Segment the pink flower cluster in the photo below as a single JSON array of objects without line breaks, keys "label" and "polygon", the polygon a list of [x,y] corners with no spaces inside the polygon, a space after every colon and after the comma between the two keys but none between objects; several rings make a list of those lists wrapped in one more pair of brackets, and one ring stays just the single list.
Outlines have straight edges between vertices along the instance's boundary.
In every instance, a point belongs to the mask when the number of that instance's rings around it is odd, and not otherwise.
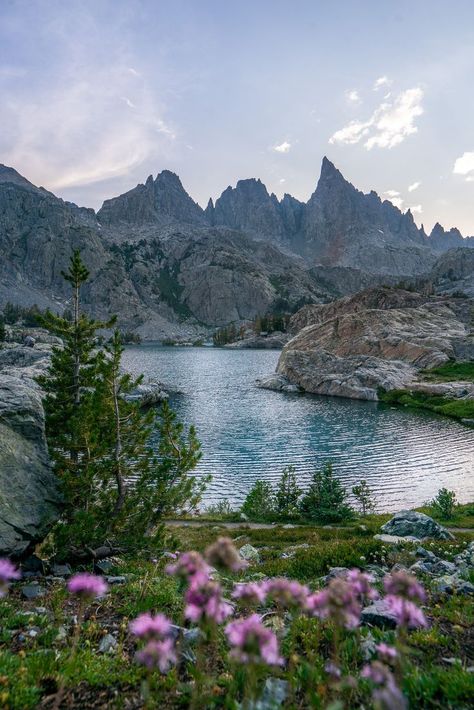
[{"label": "pink flower cluster", "polygon": [[70,578],[67,585],[68,591],[72,594],[76,595],[85,600],[101,596],[105,594],[108,588],[108,587],[102,577],[87,573],[79,573]]},{"label": "pink flower cluster", "polygon": [[424,588],[413,576],[403,570],[399,570],[384,578],[384,587],[386,594],[385,600],[389,609],[396,618],[398,625],[410,628],[427,627],[427,621],[423,612],[412,600],[417,600],[421,602],[425,601],[426,595]]},{"label": "pink flower cluster", "polygon": [[283,665],[283,660],[279,653],[278,640],[274,633],[263,625],[259,615],[253,614],[247,618],[231,622],[226,627],[225,632],[232,649],[230,653],[231,658],[239,662],[247,664],[258,664],[262,663],[270,665]]},{"label": "pink flower cluster", "polygon": [[187,582],[189,582],[196,574],[208,575],[211,570],[201,555],[195,551],[191,551],[180,554],[176,562],[165,567],[166,574],[173,575]]},{"label": "pink flower cluster", "polygon": [[172,639],[167,638],[162,640],[150,640],[143,649],[137,652],[136,657],[138,662],[150,669],[158,668],[162,674],[166,674],[177,661],[176,649]]},{"label": "pink flower cluster", "polygon": [[201,574],[196,574],[191,578],[190,583],[185,595],[185,618],[193,622],[206,621],[212,621],[218,624],[222,623],[225,619],[233,613],[233,607],[222,599],[222,590],[219,584],[211,580],[207,575]]},{"label": "pink flower cluster", "polygon": [[383,710],[405,710],[408,706],[406,699],[396,684],[395,679],[389,668],[379,661],[374,661],[369,665],[364,666],[361,672],[361,677],[367,679],[373,683],[376,687],[373,691],[372,695],[375,705]]},{"label": "pink flower cluster", "polygon": [[232,595],[233,598],[238,600],[244,604],[251,605],[255,605],[262,604],[266,598],[266,590],[263,584],[253,582],[245,583],[235,585]]},{"label": "pink flower cluster", "polygon": [[159,669],[161,673],[167,673],[172,666],[177,662],[176,650],[174,641],[170,636],[172,629],[172,625],[168,618],[162,614],[151,615],[147,613],[142,613],[130,623],[130,629],[133,634],[139,638],[147,640],[146,645],[135,655],[138,662],[150,669]]},{"label": "pink flower cluster", "polygon": [[283,578],[274,578],[262,583],[267,597],[274,601],[277,606],[285,608],[299,608],[306,611],[310,592],[308,587],[297,582]]},{"label": "pink flower cluster", "polygon": [[226,537],[219,537],[216,542],[209,546],[205,552],[205,558],[210,564],[218,568],[228,569],[233,572],[237,572],[244,569],[248,566],[248,562],[242,559],[232,540]]},{"label": "pink flower cluster", "polygon": [[169,635],[172,627],[171,623],[164,614],[152,615],[148,613],[143,613],[131,622],[129,626],[132,633],[139,638],[149,638],[158,637],[162,638]]},{"label": "pink flower cluster", "polygon": [[340,578],[336,578],[331,580],[327,588],[308,597],[308,609],[312,615],[321,619],[325,619],[329,618],[338,625],[349,629],[357,627],[360,621],[361,606],[357,590],[350,582]]},{"label": "pink flower cluster", "polygon": [[4,596],[7,592],[9,584],[11,581],[19,579],[21,575],[18,569],[13,565],[9,559],[0,558],[0,597]]}]

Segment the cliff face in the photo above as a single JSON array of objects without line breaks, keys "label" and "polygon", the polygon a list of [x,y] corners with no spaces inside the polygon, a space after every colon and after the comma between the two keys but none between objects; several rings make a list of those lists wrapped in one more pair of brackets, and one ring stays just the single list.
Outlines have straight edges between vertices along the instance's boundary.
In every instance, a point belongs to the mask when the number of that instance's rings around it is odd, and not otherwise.
[{"label": "cliff face", "polygon": [[[446,233],[440,226],[428,237],[417,228],[410,213],[404,214],[372,192],[366,196],[346,181],[331,162],[324,158],[318,186],[306,205],[287,194],[279,201],[258,179],[241,180],[203,210],[187,193],[177,175],[166,170],[124,194],[106,201],[98,213],[61,200],[42,188],[33,185],[13,169],[0,165],[0,305],[7,300],[62,309],[66,305],[67,289],[61,276],[73,248],[79,248],[92,276],[83,296],[91,311],[99,318],[116,311],[123,327],[146,330],[147,337],[159,337],[191,328],[192,334],[206,328],[248,318],[273,309],[293,310],[302,304],[324,302],[375,283],[393,283],[400,278],[427,275],[431,269],[444,281],[441,251],[462,239],[456,229]],[[459,259],[449,267],[451,275],[465,271]]]}]

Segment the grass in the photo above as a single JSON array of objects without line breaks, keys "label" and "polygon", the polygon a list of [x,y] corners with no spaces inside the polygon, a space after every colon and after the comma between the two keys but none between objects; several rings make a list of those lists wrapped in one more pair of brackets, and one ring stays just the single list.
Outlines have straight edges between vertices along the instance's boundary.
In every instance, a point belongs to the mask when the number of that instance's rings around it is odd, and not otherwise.
[{"label": "grass", "polygon": [[468,419],[474,419],[474,399],[452,399],[441,396],[418,392],[414,392],[404,389],[399,389],[386,392],[379,392],[379,398],[384,404],[403,406],[415,409],[431,411],[440,414],[459,420]]},{"label": "grass", "polygon": [[438,382],[465,381],[474,382],[474,362],[461,362],[449,361],[443,365],[430,370],[426,370],[421,373],[424,379],[426,380]]},{"label": "grass", "polygon": [[[66,693],[63,708],[142,708],[141,688],[147,672],[134,663],[135,645],[128,632],[128,620],[144,610],[163,611],[177,623],[181,622],[183,599],[178,583],[163,572],[167,559],[124,557],[116,559],[112,573],[126,575],[126,583],[112,586],[107,597],[90,605],[76,660],[71,667],[68,663],[68,647],[76,605],[68,599],[62,582],[46,581],[47,595],[39,600],[23,601],[20,595],[21,583],[13,586],[8,596],[0,601],[0,706],[14,710],[52,707],[51,699],[61,675],[66,678]],[[305,582],[313,589],[320,587],[320,579],[332,566],[357,566],[363,568],[370,564],[383,564],[389,567],[398,562],[407,565],[413,562],[415,545],[387,547],[372,538],[388,515],[365,517],[363,526],[331,529],[313,526],[289,528],[251,529],[245,527],[227,530],[215,523],[198,528],[172,528],[167,545],[168,550],[203,549],[223,533],[232,537],[238,547],[248,542],[258,549],[261,561],[239,575],[238,579],[256,579],[269,575],[284,575]],[[474,609],[471,598],[463,597],[439,598],[433,591],[429,598],[427,613],[430,619],[430,628],[411,633],[407,639],[407,659],[402,687],[412,708],[468,708],[474,689],[474,678],[465,668],[473,663],[473,639]],[[330,651],[329,629],[315,619],[300,618],[293,623],[283,641],[284,655],[295,659],[291,677],[304,690],[286,708],[325,708],[333,701],[324,671],[324,659]],[[209,693],[202,696],[202,708],[235,708],[232,692],[244,680],[228,662],[211,655],[205,660],[213,679]],[[156,679],[157,708],[189,708],[189,667]],[[342,648],[341,657],[345,673],[357,674],[363,662],[355,634],[348,633]],[[456,541],[434,541],[427,547],[444,559],[452,559],[474,536],[473,530],[457,535]],[[369,707],[368,690],[362,686],[343,691],[345,708]],[[98,654],[98,647],[103,636],[111,632],[119,643],[114,654]],[[393,642],[393,632],[370,629],[373,641]],[[221,575],[221,581],[228,595],[235,574]],[[448,666],[443,658],[459,658],[457,665]],[[286,678],[289,671],[283,669],[270,672]],[[468,521],[468,505],[459,512]],[[39,605],[46,608],[46,614],[34,612]],[[359,633],[368,638],[368,629],[362,628]],[[224,638],[218,638],[219,647],[225,648]]]}]

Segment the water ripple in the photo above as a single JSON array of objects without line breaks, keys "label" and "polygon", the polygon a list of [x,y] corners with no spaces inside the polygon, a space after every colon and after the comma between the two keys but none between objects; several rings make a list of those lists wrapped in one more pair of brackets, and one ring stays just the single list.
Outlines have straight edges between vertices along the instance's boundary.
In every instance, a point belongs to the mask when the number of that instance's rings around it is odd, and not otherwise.
[{"label": "water ripple", "polygon": [[457,423],[429,413],[415,413],[370,402],[312,396],[287,395],[258,389],[253,385],[257,378],[274,370],[279,353],[268,351],[237,351],[201,348],[161,348],[151,344],[126,348],[123,364],[133,373],[161,380],[184,393],[172,397],[172,404],[186,425],[194,423],[203,446],[203,457],[197,469],[198,474],[212,473],[213,479],[206,493],[206,502],[229,498],[234,505],[240,503],[255,480],[262,479],[276,483],[285,465],[295,465],[301,486],[307,485],[313,469],[328,460],[333,462],[336,473],[348,488],[364,477],[377,493],[380,507],[388,510],[417,505],[431,498],[443,486],[455,490],[461,502],[474,500],[474,431]]}]

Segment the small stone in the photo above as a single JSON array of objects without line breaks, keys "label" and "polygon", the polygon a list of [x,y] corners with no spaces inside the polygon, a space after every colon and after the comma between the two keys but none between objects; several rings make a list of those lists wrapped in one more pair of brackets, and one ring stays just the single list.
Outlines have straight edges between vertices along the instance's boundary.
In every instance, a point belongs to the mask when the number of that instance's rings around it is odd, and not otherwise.
[{"label": "small stone", "polygon": [[47,592],[44,588],[37,584],[30,584],[22,587],[21,592],[23,597],[29,600],[35,599],[43,596]]},{"label": "small stone", "polygon": [[22,562],[21,567],[24,577],[26,573],[32,573],[36,575],[43,575],[45,571],[45,563],[37,555],[31,555]]},{"label": "small stone", "polygon": [[444,560],[438,560],[432,567],[432,572],[435,574],[456,574],[457,568],[455,564],[451,562]]},{"label": "small stone", "polygon": [[68,635],[65,626],[61,625],[58,629],[58,632],[56,636],[56,641],[58,642],[62,642],[66,640]]},{"label": "small stone", "polygon": [[39,633],[39,629],[35,628],[33,628],[28,631],[28,636],[32,638],[33,638],[37,637]]},{"label": "small stone", "polygon": [[249,562],[253,562],[257,563],[260,562],[260,554],[256,548],[249,544],[245,544],[245,545],[241,547],[239,551],[241,557],[245,560]]},{"label": "small stone", "polygon": [[404,536],[385,534],[375,534],[373,538],[387,544],[395,545],[400,544],[404,544],[412,542],[416,542],[419,540],[412,536]]},{"label": "small stone", "polygon": [[456,591],[458,594],[469,595],[474,595],[474,584],[468,581],[461,581],[456,587]]},{"label": "small stone", "polygon": [[111,585],[122,584],[126,583],[127,579],[128,578],[124,575],[120,575],[122,576],[106,576],[105,580],[106,579],[107,583]]},{"label": "small stone", "polygon": [[361,615],[361,623],[364,625],[370,625],[385,629],[394,629],[397,625],[396,617],[383,600],[376,600],[369,606],[362,610]]},{"label": "small stone", "polygon": [[436,555],[432,552],[427,550],[421,546],[419,546],[415,551],[415,555],[429,562],[436,562],[438,559]]},{"label": "small stone", "polygon": [[420,573],[425,574],[432,574],[433,566],[430,562],[418,561],[409,568],[410,572],[416,574]]},{"label": "small stone", "polygon": [[45,615],[49,613],[46,607],[42,606],[36,606],[38,607],[34,607],[34,612],[39,615]]},{"label": "small stone", "polygon": [[54,564],[52,567],[52,574],[56,577],[70,577],[73,573],[72,569],[69,564]]},{"label": "small stone", "polygon": [[265,682],[264,688],[260,699],[255,702],[251,705],[252,710],[274,710],[284,705],[288,695],[288,682],[282,679],[276,678],[267,678]]},{"label": "small stone", "polygon": [[95,563],[95,567],[96,571],[102,574],[109,574],[113,567],[114,567],[114,563],[112,561],[108,560],[102,560]]},{"label": "small stone", "polygon": [[328,573],[324,578],[325,584],[329,583],[332,579],[339,578],[344,579],[347,575],[350,569],[343,567],[335,567],[330,569]]},{"label": "small stone", "polygon": [[116,639],[110,634],[106,634],[101,640],[99,645],[98,652],[104,654],[110,654],[114,653],[117,647],[118,643]]}]

